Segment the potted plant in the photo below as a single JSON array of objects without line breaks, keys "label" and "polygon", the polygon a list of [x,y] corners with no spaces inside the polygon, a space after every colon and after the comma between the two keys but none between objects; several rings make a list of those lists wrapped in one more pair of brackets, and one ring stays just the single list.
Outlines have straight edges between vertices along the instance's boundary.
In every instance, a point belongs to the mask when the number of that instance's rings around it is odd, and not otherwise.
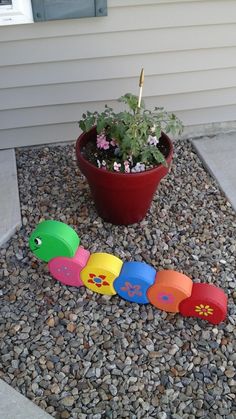
[{"label": "potted plant", "polygon": [[128,93],[118,99],[129,108],[119,112],[114,112],[114,110],[106,105],[103,112],[85,112],[78,124],[83,131],[76,143],[76,154],[78,166],[87,179],[98,214],[106,221],[116,224],[132,224],[142,220],[150,207],[153,196],[161,179],[168,173],[173,154],[173,145],[167,133],[175,134],[181,132],[183,123],[173,114],[169,114],[162,108],[156,108],[152,111],[145,109],[144,103],[140,97]]}]

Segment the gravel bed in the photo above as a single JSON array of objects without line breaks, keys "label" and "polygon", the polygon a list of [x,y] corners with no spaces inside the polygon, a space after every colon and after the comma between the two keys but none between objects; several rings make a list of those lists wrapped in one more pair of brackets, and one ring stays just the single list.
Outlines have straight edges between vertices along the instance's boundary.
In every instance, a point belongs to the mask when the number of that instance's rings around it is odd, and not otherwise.
[{"label": "gravel bed", "polygon": [[[189,142],[176,142],[175,147],[175,158],[171,172],[162,182],[148,215],[142,223],[126,227],[111,225],[103,222],[96,214],[86,181],[76,167],[73,145],[24,149],[17,150],[17,159],[23,227],[0,251],[0,377],[53,416],[57,418],[101,419],[106,418],[151,418],[155,419],[236,418],[236,384],[235,369],[236,363],[235,248],[235,214],[215,182],[205,170]],[[110,297],[97,295],[86,289],[63,286],[50,277],[46,263],[37,260],[28,249],[28,237],[39,221],[45,219],[53,219],[62,221],[74,227],[81,238],[81,244],[92,252],[101,251],[115,254],[124,260],[138,260],[147,262],[157,269],[174,269],[184,272],[196,282],[210,282],[222,287],[229,296],[228,320],[216,327],[196,318],[187,318],[159,311],[150,305],[138,305],[127,302],[116,296]]]}]

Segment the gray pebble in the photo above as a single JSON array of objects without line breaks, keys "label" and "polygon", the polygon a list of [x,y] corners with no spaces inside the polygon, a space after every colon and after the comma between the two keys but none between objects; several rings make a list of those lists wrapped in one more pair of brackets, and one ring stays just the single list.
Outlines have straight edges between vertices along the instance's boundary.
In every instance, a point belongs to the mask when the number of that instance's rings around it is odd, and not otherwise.
[{"label": "gray pebble", "polygon": [[112,396],[116,396],[117,394],[117,387],[112,384],[112,385],[109,386],[110,394],[111,392]]}]

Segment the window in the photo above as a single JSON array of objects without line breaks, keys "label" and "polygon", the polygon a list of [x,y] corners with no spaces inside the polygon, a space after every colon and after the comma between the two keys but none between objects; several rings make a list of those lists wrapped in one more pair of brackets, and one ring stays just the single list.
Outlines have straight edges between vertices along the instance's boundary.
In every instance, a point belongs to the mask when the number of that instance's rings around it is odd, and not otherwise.
[{"label": "window", "polygon": [[0,25],[6,25],[26,23],[51,20],[66,19],[89,17],[107,16],[107,0],[0,0]]},{"label": "window", "polygon": [[9,25],[14,24],[29,23],[33,22],[33,18],[31,0],[0,0],[0,25]]}]

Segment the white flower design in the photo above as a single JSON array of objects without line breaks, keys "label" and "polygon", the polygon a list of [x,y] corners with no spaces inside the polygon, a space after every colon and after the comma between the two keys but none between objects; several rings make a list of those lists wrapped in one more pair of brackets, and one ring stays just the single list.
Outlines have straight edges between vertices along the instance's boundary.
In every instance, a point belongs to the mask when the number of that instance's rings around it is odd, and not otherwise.
[{"label": "white flower design", "polygon": [[132,169],[131,172],[136,173],[140,172],[145,171],[146,167],[145,169],[145,164],[139,162],[137,163],[136,164]]},{"label": "white flower design", "polygon": [[147,141],[148,144],[156,146],[159,142],[159,139],[155,136],[149,135]]}]

